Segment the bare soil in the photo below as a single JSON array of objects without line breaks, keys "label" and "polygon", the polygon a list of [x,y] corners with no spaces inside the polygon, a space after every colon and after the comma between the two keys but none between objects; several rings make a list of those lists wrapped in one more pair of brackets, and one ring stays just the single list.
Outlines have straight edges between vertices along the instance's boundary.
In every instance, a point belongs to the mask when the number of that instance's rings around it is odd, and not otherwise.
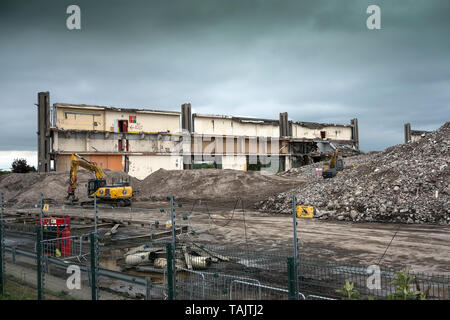
[{"label": "bare soil", "polygon": [[149,176],[136,185],[135,198],[140,201],[153,200],[163,200],[169,195],[175,195],[179,199],[203,199],[226,200],[232,198],[242,197],[250,201],[255,201],[280,192],[289,190],[305,183],[305,180],[301,178],[284,177],[275,175],[268,175],[255,171],[247,171],[212,169],[188,170],[168,170],[160,169]]},{"label": "bare soil", "polygon": [[[403,225],[375,223],[359,223],[321,220],[315,219],[299,219],[297,228],[298,232],[300,254],[308,257],[351,264],[359,264],[364,265],[379,264],[398,269],[406,267],[412,271],[445,274],[450,275],[450,227],[446,226],[426,225]],[[251,248],[292,255],[293,241],[293,226],[292,217],[288,216],[263,214],[256,212],[246,211],[245,215],[241,212],[236,212],[232,217],[232,211],[215,211],[212,215],[214,220],[213,227],[210,232],[198,235],[200,241],[231,245],[244,248],[246,238]]]}]

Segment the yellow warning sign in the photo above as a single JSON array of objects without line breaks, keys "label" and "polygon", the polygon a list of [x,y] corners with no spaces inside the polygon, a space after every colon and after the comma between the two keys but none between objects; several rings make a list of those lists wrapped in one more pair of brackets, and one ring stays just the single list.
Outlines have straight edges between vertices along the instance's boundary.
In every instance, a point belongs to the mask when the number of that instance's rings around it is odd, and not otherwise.
[{"label": "yellow warning sign", "polygon": [[44,204],[43,207],[43,211],[48,211],[49,209],[49,204]]},{"label": "yellow warning sign", "polygon": [[314,216],[315,210],[313,206],[298,206],[296,207],[297,217],[300,218],[313,218]]}]

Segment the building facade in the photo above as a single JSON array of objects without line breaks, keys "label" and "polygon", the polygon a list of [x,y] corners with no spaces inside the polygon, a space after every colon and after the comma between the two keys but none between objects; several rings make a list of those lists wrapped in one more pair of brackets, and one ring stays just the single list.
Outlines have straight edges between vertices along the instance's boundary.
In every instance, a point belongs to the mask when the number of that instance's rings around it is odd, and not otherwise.
[{"label": "building facade", "polygon": [[240,170],[268,170],[274,172],[285,170],[324,159],[336,148],[342,149],[344,156],[359,152],[357,119],[352,119],[349,125],[290,121],[286,113],[280,113],[280,120],[201,114],[191,114],[191,104],[182,104],[181,112],[173,111],[121,108],[102,106],[56,103],[50,109],[49,92],[40,92],[38,96],[38,165],[40,173],[52,170],[65,171],[70,169],[70,157],[73,152],[99,164],[105,169],[122,170],[139,179],[143,179],[157,169],[178,170],[206,167]]}]

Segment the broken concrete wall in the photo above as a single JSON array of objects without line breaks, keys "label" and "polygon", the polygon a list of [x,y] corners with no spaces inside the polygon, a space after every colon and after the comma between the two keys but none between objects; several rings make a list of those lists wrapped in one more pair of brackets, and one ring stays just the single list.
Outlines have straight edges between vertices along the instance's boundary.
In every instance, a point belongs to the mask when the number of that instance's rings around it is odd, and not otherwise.
[{"label": "broken concrete wall", "polygon": [[196,134],[218,135],[247,136],[279,137],[279,130],[277,121],[271,120],[236,118],[225,116],[201,115],[194,115],[194,130]]},{"label": "broken concrete wall", "polygon": [[345,140],[352,141],[352,127],[350,126],[331,125],[323,126],[315,125],[317,126],[308,126],[293,122],[292,125],[292,134],[293,138],[319,139],[321,139],[321,132],[325,132],[325,138],[331,140]]},{"label": "broken concrete wall", "polygon": [[134,112],[125,110],[121,111],[107,110],[105,114],[106,130],[112,132],[118,132],[123,131],[119,128],[118,121],[127,121],[128,125],[127,132],[154,132],[152,133],[160,132],[181,133],[180,118],[180,113],[176,112],[152,112],[138,111]]},{"label": "broken concrete wall", "polygon": [[58,104],[53,104],[54,110],[56,117],[56,121],[55,126],[62,129],[69,130],[73,129],[82,130],[97,130],[101,131],[105,130],[105,113],[103,109],[96,107],[82,107],[72,106],[68,105],[62,106]]},{"label": "broken concrete wall", "polygon": [[[123,171],[123,157],[120,155],[87,155],[83,154],[83,157],[90,161],[95,162],[99,165],[104,169],[119,170]],[[57,154],[56,157],[56,171],[60,172],[61,171],[69,171],[71,167],[71,154]]]},{"label": "broken concrete wall", "polygon": [[166,156],[162,155],[144,156],[137,156],[129,155],[129,169],[128,174],[141,180],[145,178],[152,173],[162,168],[166,170],[183,170],[183,156]]},{"label": "broken concrete wall", "polygon": [[[181,133],[180,120],[180,112],[128,109],[121,109],[109,107],[105,107],[84,105],[72,105],[55,103],[54,108],[56,116],[56,127],[60,129],[71,130],[71,129],[82,130],[91,130],[115,132],[162,132]],[[126,121],[126,126],[125,130],[123,124],[119,126],[119,121]]]},{"label": "broken concrete wall", "polygon": [[237,156],[231,155],[233,156],[222,156],[222,169],[226,169],[241,170],[245,171],[247,167],[247,163],[246,156],[244,155],[235,155]]}]

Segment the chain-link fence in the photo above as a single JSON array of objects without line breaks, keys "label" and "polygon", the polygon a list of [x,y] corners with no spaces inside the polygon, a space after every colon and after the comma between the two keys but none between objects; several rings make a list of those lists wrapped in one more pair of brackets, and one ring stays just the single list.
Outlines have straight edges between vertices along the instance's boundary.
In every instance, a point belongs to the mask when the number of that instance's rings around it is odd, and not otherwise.
[{"label": "chain-link fence", "polygon": [[4,195],[5,194],[1,193],[0,198],[0,295],[4,295],[5,291],[5,269],[6,271],[5,264],[6,264],[5,257],[4,233],[4,227],[3,229],[4,223]]},{"label": "chain-link fence", "polygon": [[180,299],[231,299],[235,300],[256,299],[288,299],[287,284],[288,280],[286,256],[268,252],[253,251],[246,248],[236,248],[224,246],[202,245],[194,243],[186,243],[182,245],[178,245],[175,251],[175,259],[177,263],[177,278],[176,297]]},{"label": "chain-link fence", "polygon": [[[142,299],[165,300],[175,299],[192,300],[276,300],[299,299],[342,299],[345,295],[342,290],[347,281],[353,285],[351,289],[361,299],[386,299],[399,285],[392,282],[397,279],[399,271],[380,266],[359,266],[321,260],[299,255],[296,269],[296,257],[292,256],[292,246],[254,246],[248,241],[238,244],[221,245],[204,242],[188,235],[194,230],[211,229],[211,217],[207,209],[195,211],[195,202],[190,210],[182,210],[179,203],[176,216],[173,198],[170,207],[163,209],[149,209],[142,214],[135,209],[124,209],[121,215],[122,227],[130,222],[145,232],[134,234],[130,227],[125,238],[113,234],[118,227],[117,219],[111,220],[119,211],[110,212],[108,207],[98,215],[91,209],[62,209],[62,215],[53,207],[43,217],[59,216],[70,217],[74,223],[68,236],[59,231],[53,234],[44,231],[40,222],[43,216],[42,201],[35,209],[40,217],[21,215],[20,219],[12,215],[4,217],[3,204],[0,231],[0,279],[24,290],[19,296],[31,295],[34,299],[82,299],[89,300]],[[431,275],[409,272],[411,290],[419,290],[429,299],[450,299],[450,277],[445,275]],[[142,219],[143,214],[153,217],[146,220]],[[78,215],[69,210],[79,211]],[[203,222],[198,224],[195,219]]]},{"label": "chain-link fence", "polygon": [[[300,256],[298,283],[290,271],[294,259],[270,252],[263,255],[259,252],[238,248],[219,246],[209,246],[192,243],[178,244],[172,255],[159,251],[160,256],[166,255],[166,259],[154,257],[153,264],[138,266],[139,270],[153,276],[140,276],[135,273],[110,270],[98,266],[98,262],[90,255],[99,249],[89,241],[84,240],[80,251],[80,244],[75,241],[70,246],[72,254],[58,256],[55,252],[58,246],[54,244],[65,239],[41,240],[41,246],[36,245],[36,252],[5,246],[4,273],[8,275],[12,281],[30,286],[36,293],[36,298],[47,299],[146,299],[163,300],[167,299],[200,300],[218,299],[223,300],[273,300],[298,299],[341,299],[343,294],[337,292],[348,281],[354,284],[354,290],[358,291],[360,299],[366,299],[370,296],[376,299],[385,299],[396,289],[392,283],[398,271],[382,267],[379,271],[379,280],[370,280],[376,273],[373,267],[346,265],[311,259]],[[409,272],[409,276],[413,277],[413,290],[417,289],[426,294],[427,299],[450,299],[450,280],[448,276],[438,275],[430,275]],[[39,230],[35,236],[38,240]],[[299,291],[294,291],[298,285]]]},{"label": "chain-link fence", "polygon": [[[189,245],[185,244],[176,249],[172,258],[175,265],[176,285],[171,288],[174,299],[203,299],[264,300],[306,299],[338,299],[347,298],[346,293],[342,292],[346,281],[353,285],[353,289],[359,299],[389,299],[390,295],[394,294],[401,284],[394,282],[401,277],[402,270],[394,270],[386,267],[374,265],[368,266],[349,265],[308,258],[300,256],[297,279],[295,278],[293,258],[281,255],[249,251],[233,248],[194,245],[195,250],[186,249]],[[450,300],[450,277],[443,275],[431,275],[409,271],[405,274],[412,280],[406,286],[408,292],[418,291],[424,295],[426,299],[435,300]],[[193,257],[188,255],[198,254]]]},{"label": "chain-link fence", "polygon": [[[394,270],[387,267],[375,265],[367,266],[340,264],[303,257],[301,256],[299,266],[299,285],[300,291],[306,295],[325,296],[331,298],[341,298],[343,295],[335,290],[343,289],[346,280],[353,285],[353,290],[357,290],[359,299],[367,299],[370,297],[376,299],[386,299],[395,292],[396,287],[393,283],[400,275],[401,270]],[[446,300],[450,299],[450,277],[445,275],[430,275],[422,273],[408,271],[406,274],[411,278],[409,285],[411,291],[419,291],[425,294],[427,299]]]}]

